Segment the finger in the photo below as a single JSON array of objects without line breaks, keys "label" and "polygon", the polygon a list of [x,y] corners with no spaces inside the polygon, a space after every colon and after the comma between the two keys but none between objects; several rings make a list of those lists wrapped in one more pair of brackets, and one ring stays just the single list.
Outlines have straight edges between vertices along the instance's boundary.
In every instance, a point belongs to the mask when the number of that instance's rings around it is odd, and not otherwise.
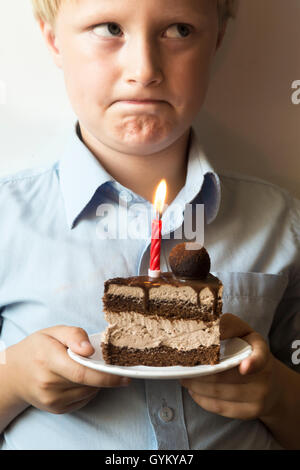
[{"label": "finger", "polygon": [[249,384],[243,384],[235,385],[237,384],[207,383],[194,383],[188,390],[189,393],[194,393],[200,396],[213,398],[221,400],[236,402],[248,402],[252,401],[253,397],[253,387],[249,386]]},{"label": "finger", "polygon": [[88,387],[78,387],[75,389],[70,389],[61,394],[56,398],[50,399],[50,400],[46,407],[46,410],[52,412],[56,413],[60,413],[64,412],[66,408],[69,408],[72,404],[77,403],[84,400],[90,400],[97,395],[99,389],[92,388]]},{"label": "finger", "polygon": [[242,361],[239,367],[239,372],[243,375],[247,375],[257,373],[263,369],[266,365],[269,359],[270,355],[269,347],[261,335],[255,332],[254,332],[242,338],[246,341],[252,346],[252,352],[250,356]]},{"label": "finger", "polygon": [[205,376],[201,376],[189,379],[184,379],[180,380],[181,385],[185,387],[190,388],[191,384],[195,381],[203,383],[237,384],[244,383],[248,383],[249,379],[240,374],[238,366],[228,370],[213,374]]},{"label": "finger", "polygon": [[72,403],[62,409],[59,413],[60,414],[64,414],[73,412],[77,410],[81,409],[90,403],[95,397],[91,396],[82,400]]},{"label": "finger", "polygon": [[99,392],[102,389],[92,387],[82,386],[84,387],[79,387],[70,389],[66,392],[64,394],[61,403],[67,404],[67,406],[80,401],[95,397]]},{"label": "finger", "polygon": [[52,327],[42,330],[42,333],[46,334],[53,337],[65,346],[71,349],[73,352],[83,356],[88,356],[92,355],[95,351],[89,340],[87,332],[83,329],[78,327],[73,327],[61,325]]},{"label": "finger", "polygon": [[253,403],[244,403],[227,401],[199,395],[192,393],[190,393],[193,400],[200,406],[207,411],[229,418],[236,419],[247,420],[256,418],[258,413],[257,406]]},{"label": "finger", "polygon": [[49,354],[47,361],[48,368],[54,373],[70,383],[84,385],[101,388],[102,387],[117,387],[126,386],[130,383],[130,379],[122,377],[117,375],[109,374],[91,369],[80,364],[71,359],[66,352],[66,347],[59,340],[49,335],[47,340],[53,343],[53,354]]},{"label": "finger", "polygon": [[238,317],[229,313],[226,313],[221,316],[220,321],[220,339],[223,340],[235,337],[243,337],[254,331],[247,323]]}]

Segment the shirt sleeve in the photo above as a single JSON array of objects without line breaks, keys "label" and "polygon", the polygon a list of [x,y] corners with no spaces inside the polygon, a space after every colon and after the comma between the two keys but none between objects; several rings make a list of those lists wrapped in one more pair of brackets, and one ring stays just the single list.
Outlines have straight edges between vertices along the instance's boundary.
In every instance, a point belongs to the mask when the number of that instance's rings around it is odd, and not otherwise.
[{"label": "shirt sleeve", "polygon": [[270,344],[270,349],[275,356],[289,367],[296,371],[300,372],[300,201],[296,199],[291,199],[291,209],[290,228],[289,232],[293,239],[295,247],[295,261],[290,269],[288,285],[282,299],[277,308],[273,321],[269,336]]}]

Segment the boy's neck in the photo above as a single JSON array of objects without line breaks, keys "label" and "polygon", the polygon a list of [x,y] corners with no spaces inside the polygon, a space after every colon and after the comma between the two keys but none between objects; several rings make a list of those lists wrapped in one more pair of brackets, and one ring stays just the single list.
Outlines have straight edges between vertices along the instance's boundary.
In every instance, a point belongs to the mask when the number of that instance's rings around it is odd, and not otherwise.
[{"label": "boy's neck", "polygon": [[162,178],[166,179],[168,187],[166,204],[170,205],[185,184],[186,179],[190,132],[190,128],[176,141],[164,150],[151,155],[145,155],[141,156],[124,154],[108,147],[94,137],[80,124],[81,138],[85,144],[95,156],[108,173],[117,181],[121,184],[152,203],[154,198],[154,194],[156,187]]}]

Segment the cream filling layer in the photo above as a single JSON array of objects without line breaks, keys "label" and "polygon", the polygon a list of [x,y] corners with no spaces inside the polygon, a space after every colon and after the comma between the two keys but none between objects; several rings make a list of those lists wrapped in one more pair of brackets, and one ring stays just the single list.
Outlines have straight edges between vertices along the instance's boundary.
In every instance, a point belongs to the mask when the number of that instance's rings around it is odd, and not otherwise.
[{"label": "cream filling layer", "polygon": [[218,345],[220,341],[219,332],[219,319],[211,322],[209,327],[204,321],[176,319],[172,321],[166,318],[157,316],[146,316],[136,312],[123,312],[117,313],[107,311],[105,317],[109,324],[102,337],[102,342],[107,343],[111,343],[115,346],[141,349],[165,346],[182,350],[189,350],[198,348],[200,346],[208,347],[214,345]]}]

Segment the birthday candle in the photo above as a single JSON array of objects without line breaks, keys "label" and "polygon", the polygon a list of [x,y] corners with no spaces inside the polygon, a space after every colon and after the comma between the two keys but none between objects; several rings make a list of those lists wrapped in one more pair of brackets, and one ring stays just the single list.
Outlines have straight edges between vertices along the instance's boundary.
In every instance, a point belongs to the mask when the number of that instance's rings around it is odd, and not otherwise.
[{"label": "birthday candle", "polygon": [[162,221],[161,219],[166,196],[167,186],[165,180],[162,180],[158,186],[156,192],[154,205],[155,209],[156,217],[152,222],[151,240],[150,259],[150,268],[148,272],[149,277],[153,277],[156,278],[160,276],[160,261],[161,243]]}]

